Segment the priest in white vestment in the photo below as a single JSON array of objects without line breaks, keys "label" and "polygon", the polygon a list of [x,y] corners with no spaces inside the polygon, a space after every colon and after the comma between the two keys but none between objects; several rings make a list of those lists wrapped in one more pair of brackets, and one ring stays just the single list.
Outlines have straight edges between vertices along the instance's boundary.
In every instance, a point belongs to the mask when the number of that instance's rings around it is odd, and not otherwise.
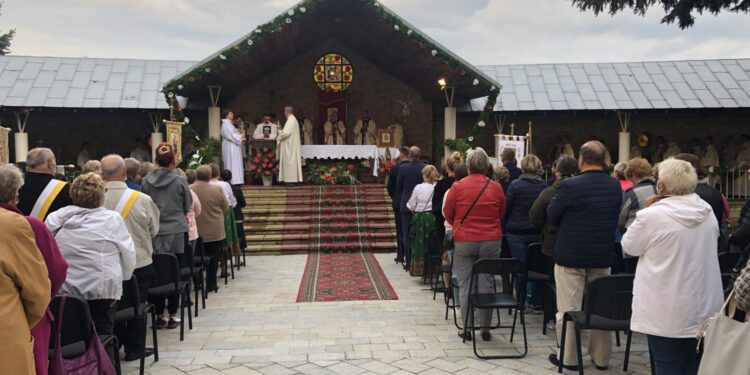
[{"label": "priest in white vestment", "polygon": [[311,145],[315,144],[313,138],[313,124],[309,119],[304,116],[303,110],[299,109],[296,117],[300,125],[301,131],[301,139],[303,145]]},{"label": "priest in white vestment", "polygon": [[242,136],[239,130],[233,125],[234,114],[231,111],[226,114],[224,119],[222,119],[221,130],[222,148],[221,148],[224,167],[232,172],[232,185],[240,185],[244,184],[243,158],[242,155]]},{"label": "priest in white vestment", "polygon": [[369,112],[365,111],[364,116],[358,120],[353,129],[354,133],[355,143],[357,145],[373,145],[377,144],[377,126],[374,120],[370,119]]},{"label": "priest in white vestment", "polygon": [[303,181],[301,161],[301,144],[299,124],[293,113],[293,109],[290,105],[284,108],[284,114],[287,120],[278,136],[279,174],[278,181],[286,183],[298,183]]},{"label": "priest in white vestment", "polygon": [[393,147],[398,148],[402,147],[403,145],[404,134],[404,130],[402,126],[399,122],[398,118],[394,118],[394,123],[390,125],[387,129],[392,132],[393,143]]},{"label": "priest in white vestment", "polygon": [[258,140],[275,140],[278,135],[278,127],[272,120],[271,116],[267,114],[263,116],[263,122],[257,125],[254,133],[253,134],[253,139]]},{"label": "priest in white vestment", "polygon": [[324,135],[325,133],[324,143],[327,145],[342,145],[346,144],[346,127],[344,123],[338,119],[338,115],[337,111],[331,111],[330,114],[329,119],[324,125]]},{"label": "priest in white vestment", "polygon": [[719,156],[718,152],[715,147],[713,143],[713,138],[709,136],[705,138],[705,150],[702,156],[702,163],[704,167],[716,167],[720,165]]}]

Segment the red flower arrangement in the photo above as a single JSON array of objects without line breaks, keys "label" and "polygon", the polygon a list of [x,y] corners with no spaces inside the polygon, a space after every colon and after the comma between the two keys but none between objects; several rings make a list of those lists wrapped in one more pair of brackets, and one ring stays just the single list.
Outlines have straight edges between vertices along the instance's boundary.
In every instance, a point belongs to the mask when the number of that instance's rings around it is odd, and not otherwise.
[{"label": "red flower arrangement", "polygon": [[273,176],[278,174],[278,161],[275,155],[276,144],[273,142],[265,142],[260,145],[253,148],[253,152],[248,157],[249,164],[248,166],[248,170],[250,174],[256,177],[267,176]]},{"label": "red flower arrangement", "polygon": [[385,157],[379,157],[379,167],[378,171],[380,175],[386,175],[390,174],[392,168],[400,162],[400,158],[392,158],[389,148],[386,148]]}]

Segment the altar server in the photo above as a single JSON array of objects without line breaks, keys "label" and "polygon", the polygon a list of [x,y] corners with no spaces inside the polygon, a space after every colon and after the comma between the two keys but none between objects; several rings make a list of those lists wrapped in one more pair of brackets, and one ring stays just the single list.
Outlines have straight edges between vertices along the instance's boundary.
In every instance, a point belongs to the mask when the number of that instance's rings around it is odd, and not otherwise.
[{"label": "altar server", "polygon": [[290,105],[284,108],[284,114],[287,120],[278,138],[279,150],[279,181],[287,183],[297,183],[303,181],[301,162],[301,150],[299,124],[294,114],[294,110]]},{"label": "altar server", "polygon": [[377,126],[374,120],[371,119],[368,111],[364,111],[364,115],[355,125],[354,129],[355,145],[373,145],[377,144]]},{"label": "altar server", "polygon": [[303,145],[314,145],[313,136],[313,125],[311,121],[307,118],[305,118],[304,113],[302,109],[298,109],[298,114],[296,117],[299,123],[301,131],[301,139]]},{"label": "altar server", "polygon": [[244,176],[242,154],[242,136],[239,130],[233,124],[234,115],[231,111],[227,111],[224,116],[221,127],[222,149],[222,158],[225,169],[232,171],[233,178],[230,183],[234,185],[240,185],[244,184]]},{"label": "altar server", "polygon": [[394,116],[394,123],[390,125],[387,129],[392,132],[393,142],[393,147],[399,148],[403,146],[404,136],[404,131],[403,127],[400,123],[398,117]]},{"label": "altar server", "polygon": [[278,128],[276,124],[272,121],[272,117],[269,113],[263,116],[263,122],[257,125],[253,134],[253,139],[260,140],[266,139],[275,140],[278,135]]},{"label": "altar server", "polygon": [[342,145],[346,144],[346,126],[342,121],[338,119],[338,112],[335,110],[331,110],[329,114],[329,120],[324,124],[325,140],[324,140],[326,145]]}]

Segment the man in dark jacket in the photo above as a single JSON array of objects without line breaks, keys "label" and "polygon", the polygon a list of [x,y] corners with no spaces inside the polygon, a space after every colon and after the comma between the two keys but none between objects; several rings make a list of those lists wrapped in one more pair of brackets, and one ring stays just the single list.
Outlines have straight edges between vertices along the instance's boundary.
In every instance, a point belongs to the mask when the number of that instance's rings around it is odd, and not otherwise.
[{"label": "man in dark jacket", "polygon": [[392,207],[394,214],[397,232],[397,254],[395,260],[396,263],[404,263],[404,251],[401,219],[400,206],[400,191],[397,191],[396,184],[400,166],[409,162],[408,154],[410,150],[406,147],[400,147],[400,163],[393,166],[390,172],[387,184],[387,190],[389,195],[392,200]]},{"label": "man in dark jacket", "polygon": [[17,208],[27,216],[31,216],[43,221],[47,215],[61,208],[72,204],[69,194],[69,186],[66,182],[54,179],[57,164],[55,156],[49,148],[34,148],[27,154],[27,171],[24,177],[24,185],[20,188]]},{"label": "man in dark jacket", "polygon": [[404,269],[407,269],[411,259],[411,247],[410,234],[412,214],[407,207],[407,203],[415,187],[419,184],[423,182],[422,171],[424,164],[420,161],[421,151],[418,147],[414,146],[409,149],[409,162],[403,164],[399,167],[396,185],[396,190],[400,196],[399,210],[401,215],[402,237],[402,242],[404,245],[404,252],[405,258]]},{"label": "man in dark jacket", "polygon": [[[562,330],[562,313],[581,309],[584,291],[587,283],[601,276],[609,275],[614,252],[615,235],[622,198],[622,193],[619,182],[604,171],[606,147],[598,141],[588,141],[581,147],[579,157],[580,175],[563,180],[560,184],[547,210],[548,222],[557,227],[555,245],[553,251],[558,308],[557,321],[558,343]],[[588,349],[595,366],[600,369],[608,367],[611,351],[611,333],[601,331],[590,331],[589,343],[583,343]],[[569,334],[565,343],[565,358],[560,359],[557,354],[550,354],[549,361],[557,366],[561,360],[567,369],[573,369],[577,362],[574,335]],[[568,332],[573,332],[573,325],[569,323]]]},{"label": "man in dark jacket", "polygon": [[515,180],[519,178],[522,173],[521,169],[517,166],[516,153],[514,149],[506,148],[502,150],[501,161],[504,167],[508,169],[509,175],[509,183],[511,183]]}]

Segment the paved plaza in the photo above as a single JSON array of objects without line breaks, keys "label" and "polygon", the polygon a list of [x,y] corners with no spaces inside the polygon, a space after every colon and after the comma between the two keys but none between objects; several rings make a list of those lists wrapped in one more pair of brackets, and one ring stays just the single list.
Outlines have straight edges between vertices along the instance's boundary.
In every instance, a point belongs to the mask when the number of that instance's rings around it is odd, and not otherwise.
[{"label": "paved plaza", "polygon": [[[393,254],[378,254],[377,258],[398,295],[399,300],[310,303],[295,303],[307,255],[267,256],[248,257],[248,266],[235,274],[237,278],[221,288],[219,294],[210,294],[206,310],[201,310],[192,331],[186,331],[185,341],[179,342],[178,330],[159,330],[160,361],[155,363],[149,357],[146,370],[148,374],[186,374],[197,375],[220,374],[420,374],[552,374],[557,372],[546,358],[555,348],[554,331],[549,331],[547,336],[541,335],[541,315],[528,315],[529,355],[523,359],[485,361],[476,359],[469,344],[462,343],[451,320],[443,320],[444,305],[440,295],[435,301],[418,279],[410,277],[392,262]],[[648,356],[643,335],[635,335],[628,374],[649,374]],[[492,353],[514,353],[513,344],[508,342],[509,330],[494,331],[492,342],[480,345]],[[584,358],[587,373],[608,374],[622,374],[624,347],[615,347],[609,371],[597,371],[588,358]],[[123,362],[124,374],[136,374],[138,362]],[[511,317],[505,312],[500,316],[504,323],[511,323]],[[520,329],[514,343],[522,346]]]}]

